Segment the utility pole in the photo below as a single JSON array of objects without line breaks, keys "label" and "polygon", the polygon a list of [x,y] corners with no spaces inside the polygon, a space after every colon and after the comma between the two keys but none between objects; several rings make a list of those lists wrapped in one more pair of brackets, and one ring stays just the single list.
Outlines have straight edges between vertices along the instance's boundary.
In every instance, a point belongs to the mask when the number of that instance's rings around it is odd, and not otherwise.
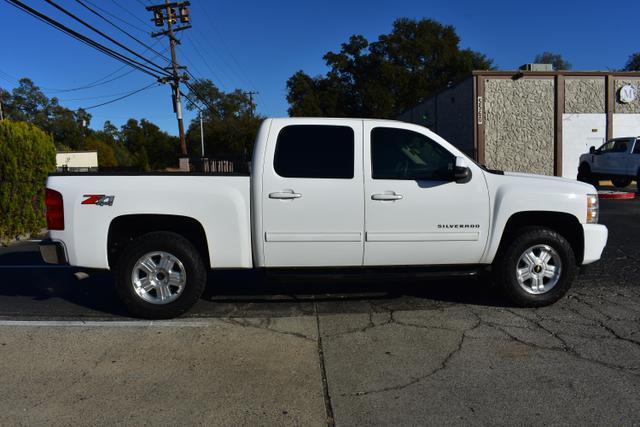
[{"label": "utility pole", "polygon": [[3,115],[2,100],[2,91],[0,88],[0,121],[3,121],[4,119]]},{"label": "utility pole", "polygon": [[179,76],[179,70],[187,68],[177,64],[175,46],[181,42],[173,36],[176,32],[191,28],[191,24],[173,28],[179,19],[181,23],[188,24],[190,21],[188,6],[191,4],[187,1],[181,2],[170,2],[166,0],[164,4],[149,6],[145,9],[153,12],[153,20],[156,26],[161,27],[166,23],[167,29],[163,31],[152,33],[152,37],[167,36],[169,40],[171,52],[171,66],[166,68],[172,72],[172,76],[161,79],[163,83],[170,82],[172,89],[172,98],[173,108],[177,118],[178,124],[180,143],[182,155],[187,155],[186,142],[185,138],[182,111],[180,86],[180,82],[189,79],[186,75]]},{"label": "utility pole", "polygon": [[254,113],[255,105],[253,101],[253,99],[254,95],[258,95],[260,93],[256,91],[248,91],[243,93],[248,96],[249,96],[250,102],[250,113],[252,118],[254,117]]},{"label": "utility pole", "polygon": [[200,123],[201,143],[201,148],[202,158],[204,159],[205,156],[204,151],[204,140],[203,123],[202,112],[200,109],[199,114]]}]

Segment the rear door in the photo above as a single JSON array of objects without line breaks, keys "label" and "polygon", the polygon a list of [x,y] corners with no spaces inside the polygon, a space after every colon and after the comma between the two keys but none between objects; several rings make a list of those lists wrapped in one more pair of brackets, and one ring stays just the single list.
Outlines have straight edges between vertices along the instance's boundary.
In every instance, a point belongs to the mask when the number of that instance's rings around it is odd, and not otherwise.
[{"label": "rear door", "polygon": [[639,175],[640,163],[640,139],[636,139],[634,146],[631,153],[628,157],[626,164],[626,172],[628,176],[633,176],[637,177]]},{"label": "rear door", "polygon": [[479,262],[483,253],[487,239],[489,222],[489,196],[483,173],[473,164],[474,173],[467,183],[456,183],[453,179],[455,156],[427,134],[426,130],[408,130],[393,124],[377,125],[373,122],[365,122],[365,135],[364,139],[365,159],[372,159],[365,165],[365,265],[409,265],[470,264]]},{"label": "rear door", "polygon": [[275,121],[271,129],[265,158],[273,163],[264,167],[262,196],[265,265],[270,267],[345,266],[361,266],[363,256],[363,224],[364,208],[362,158],[362,121],[352,120],[329,121],[325,120],[310,120],[298,125],[287,121]]}]

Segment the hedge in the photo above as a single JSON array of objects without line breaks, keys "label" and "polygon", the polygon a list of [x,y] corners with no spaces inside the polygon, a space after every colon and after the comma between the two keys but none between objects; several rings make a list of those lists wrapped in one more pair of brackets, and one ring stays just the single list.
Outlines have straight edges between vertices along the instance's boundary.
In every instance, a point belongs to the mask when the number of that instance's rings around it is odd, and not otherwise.
[{"label": "hedge", "polygon": [[9,240],[21,235],[37,233],[46,226],[44,215],[44,185],[48,173],[55,171],[56,165],[55,159],[56,151],[52,138],[37,127],[29,123],[4,120],[0,122],[0,240]]}]

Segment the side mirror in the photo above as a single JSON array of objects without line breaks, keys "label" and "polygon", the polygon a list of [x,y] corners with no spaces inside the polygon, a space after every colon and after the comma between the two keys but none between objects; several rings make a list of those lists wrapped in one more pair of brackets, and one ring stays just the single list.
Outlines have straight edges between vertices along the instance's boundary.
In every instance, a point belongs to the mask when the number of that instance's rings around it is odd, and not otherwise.
[{"label": "side mirror", "polygon": [[591,146],[589,150],[589,154],[595,154],[596,150],[597,149],[593,146]]},{"label": "side mirror", "polygon": [[470,168],[468,167],[466,159],[463,157],[456,157],[455,165],[454,170],[454,179],[456,183],[466,183],[470,181],[472,174]]}]

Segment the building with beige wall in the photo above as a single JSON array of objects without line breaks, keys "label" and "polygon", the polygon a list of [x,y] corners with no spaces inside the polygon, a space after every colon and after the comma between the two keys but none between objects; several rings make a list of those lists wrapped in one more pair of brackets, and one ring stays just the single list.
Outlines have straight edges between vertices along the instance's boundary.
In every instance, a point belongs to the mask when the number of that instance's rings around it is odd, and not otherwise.
[{"label": "building with beige wall", "polygon": [[72,172],[89,172],[98,170],[98,153],[94,150],[89,151],[72,151],[56,152],[56,167],[59,172],[65,171]]},{"label": "building with beige wall", "polygon": [[640,135],[640,72],[519,71],[475,71],[467,78],[440,91],[420,104],[402,114],[399,119],[428,127],[488,167],[496,169],[552,175],[576,178],[579,155],[588,151],[590,146],[598,146],[613,137]]}]

